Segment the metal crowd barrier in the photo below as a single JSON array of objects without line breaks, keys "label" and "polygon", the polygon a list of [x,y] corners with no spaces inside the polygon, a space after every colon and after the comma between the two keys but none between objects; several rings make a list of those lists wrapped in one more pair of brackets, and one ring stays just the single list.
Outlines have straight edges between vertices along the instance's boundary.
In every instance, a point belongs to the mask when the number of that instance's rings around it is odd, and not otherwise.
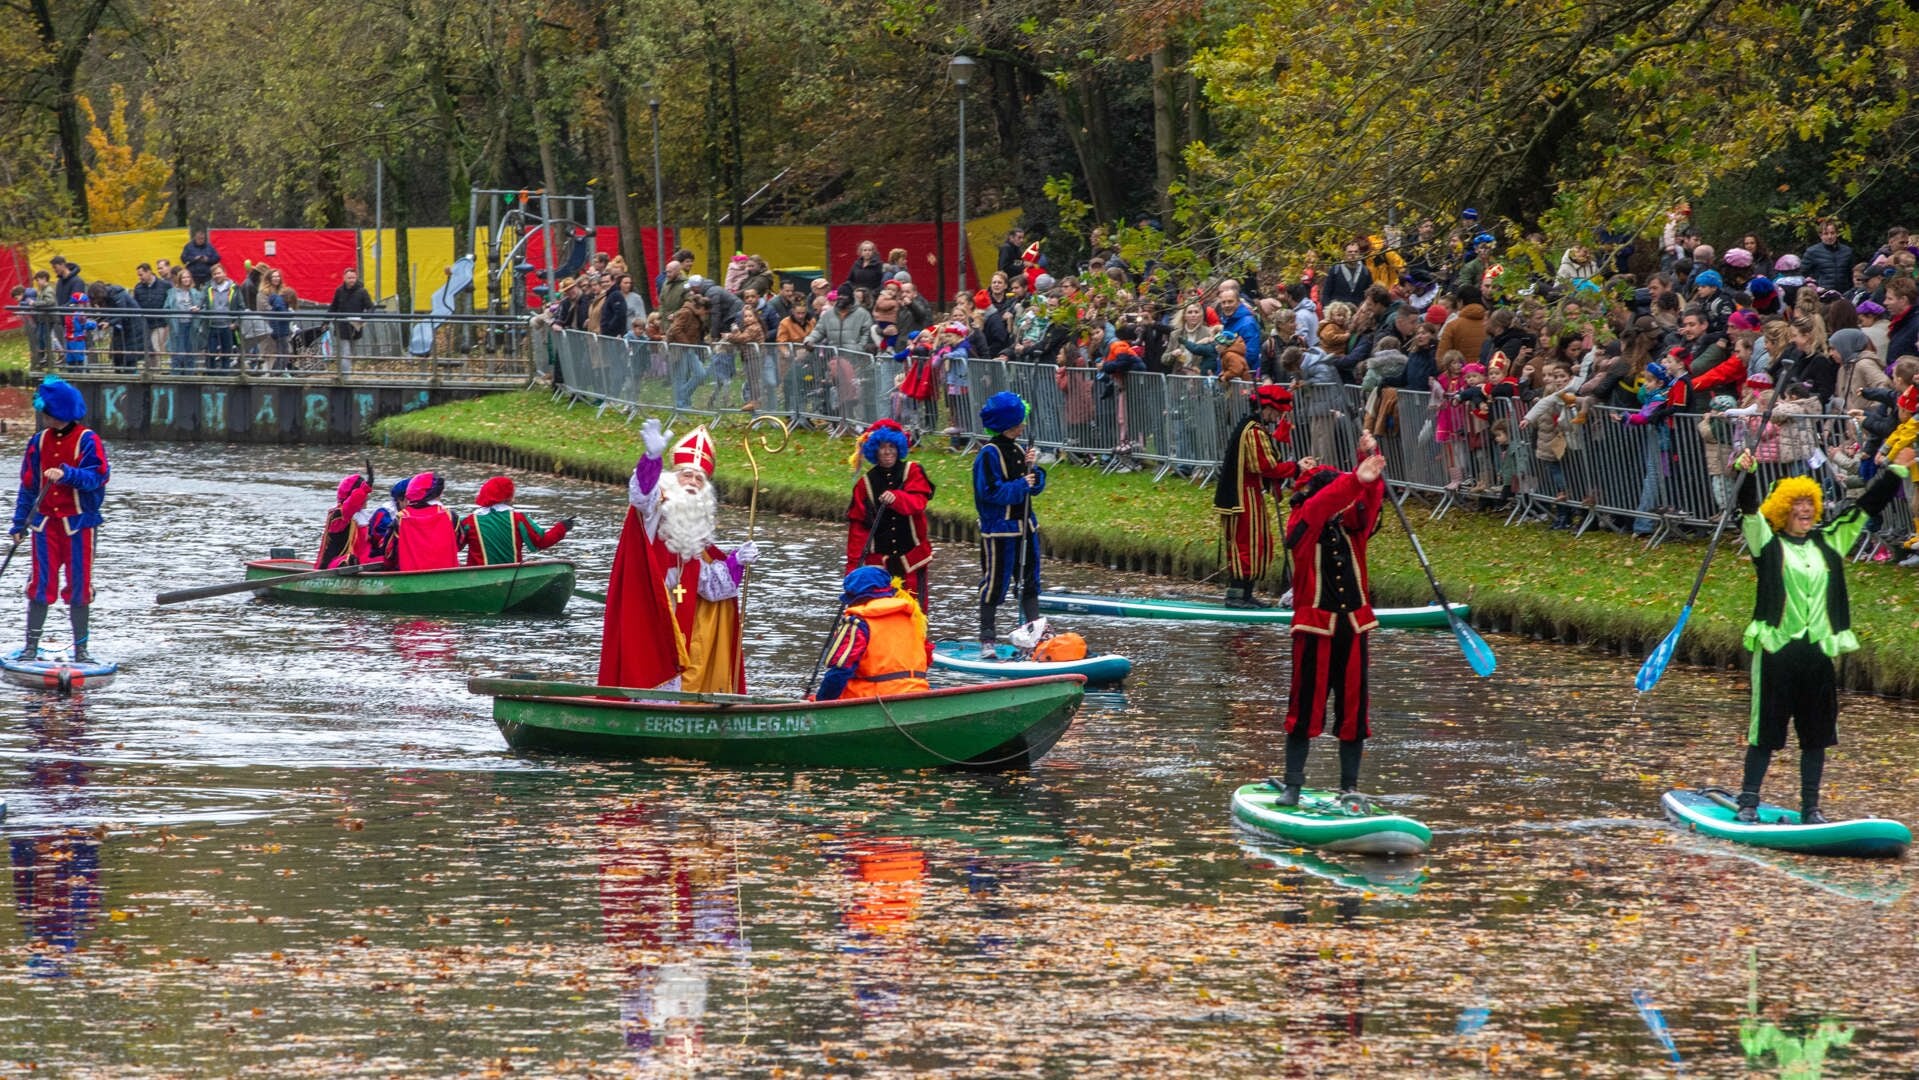
[{"label": "metal crowd barrier", "polygon": [[[95,307],[15,307],[10,309],[23,318],[34,369],[79,374],[328,374],[436,375],[526,381],[533,373],[526,321],[502,316],[373,312],[344,317],[315,306],[274,313],[243,310],[217,312]],[[349,341],[341,332],[347,321],[359,334]]]},{"label": "metal crowd barrier", "polygon": [[[977,426],[978,409],[993,393],[1011,389],[1031,403],[1027,437],[1042,455],[1102,471],[1154,470],[1156,481],[1174,475],[1201,484],[1215,478],[1232,429],[1250,405],[1251,382],[1139,372],[1104,378],[1097,369],[974,358],[937,373],[929,396],[915,400],[902,393],[909,365],[884,355],[801,344],[672,344],[534,327],[531,354],[565,398],[636,414],[653,410],[700,416],[766,412],[838,435],[854,434],[883,417],[963,451],[992,437]],[[1396,488],[1429,497],[1435,518],[1459,507],[1503,511],[1509,523],[1547,519],[1580,535],[1596,526],[1635,533],[1651,544],[1713,527],[1726,505],[1730,457],[1749,447],[1760,460],[1760,484],[1788,475],[1814,475],[1826,488],[1829,508],[1858,492],[1858,472],[1842,469],[1859,434],[1850,416],[1777,413],[1763,432],[1756,417],[1682,413],[1659,425],[1628,424],[1629,410],[1561,403],[1535,410],[1504,397],[1474,406],[1407,389],[1365,395],[1358,386],[1313,383],[1297,387],[1288,448],[1292,456],[1348,465],[1365,430],[1374,431]],[[1877,534],[1900,535],[1914,528],[1910,499],[1888,508]],[[1875,535],[1863,543],[1858,557],[1871,557],[1881,540]]]}]

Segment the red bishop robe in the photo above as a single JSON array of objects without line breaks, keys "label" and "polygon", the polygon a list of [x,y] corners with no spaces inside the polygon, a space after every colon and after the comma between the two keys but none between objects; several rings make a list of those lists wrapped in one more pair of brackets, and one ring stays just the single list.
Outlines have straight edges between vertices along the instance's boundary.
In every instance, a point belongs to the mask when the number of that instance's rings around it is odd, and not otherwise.
[{"label": "red bishop robe", "polygon": [[[630,485],[628,508],[613,563],[606,606],[598,685],[648,689],[667,687],[678,676],[680,689],[691,692],[745,693],[736,580],[718,596],[702,596],[703,576],[710,584],[728,557],[711,545],[696,558],[686,559],[669,550],[657,536],[658,486],[662,469],[659,458],[642,458]],[[669,589],[667,578],[677,568],[677,584]]]}]

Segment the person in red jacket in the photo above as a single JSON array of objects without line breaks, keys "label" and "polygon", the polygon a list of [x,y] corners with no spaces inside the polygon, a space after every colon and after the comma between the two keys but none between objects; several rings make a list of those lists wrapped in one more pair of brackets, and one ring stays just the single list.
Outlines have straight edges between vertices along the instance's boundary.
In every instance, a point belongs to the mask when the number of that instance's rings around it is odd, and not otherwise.
[{"label": "person in red jacket", "polygon": [[855,483],[847,513],[848,532],[844,573],[850,573],[861,565],[879,566],[900,580],[924,610],[927,600],[926,571],[932,556],[927,508],[936,488],[919,463],[905,460],[911,447],[905,430],[894,420],[882,419],[870,426],[862,437],[859,452],[872,465]]},{"label": "person in red jacket", "polygon": [[573,518],[562,519],[544,531],[532,519],[513,508],[515,486],[511,477],[497,476],[485,481],[477,495],[475,512],[461,520],[457,532],[457,542],[466,555],[467,565],[509,564],[525,561],[525,549],[530,544],[536,551],[549,548],[565,538],[575,523]]},{"label": "person in red jacket", "polygon": [[1333,729],[1340,746],[1340,792],[1356,792],[1364,740],[1369,737],[1368,634],[1379,624],[1369,601],[1367,544],[1378,526],[1385,493],[1384,459],[1370,433],[1359,442],[1360,465],[1350,474],[1325,465],[1304,473],[1297,483],[1285,539],[1294,564],[1293,645],[1292,685],[1283,729],[1286,733],[1286,760],[1280,805],[1298,805],[1311,740],[1326,730],[1325,716],[1330,699],[1337,698]]},{"label": "person in red jacket", "polygon": [[387,568],[402,571],[447,569],[459,566],[459,551],[455,536],[455,520],[439,499],[444,487],[444,478],[435,473],[420,473],[410,479],[405,492],[407,504],[400,511],[387,558]]}]

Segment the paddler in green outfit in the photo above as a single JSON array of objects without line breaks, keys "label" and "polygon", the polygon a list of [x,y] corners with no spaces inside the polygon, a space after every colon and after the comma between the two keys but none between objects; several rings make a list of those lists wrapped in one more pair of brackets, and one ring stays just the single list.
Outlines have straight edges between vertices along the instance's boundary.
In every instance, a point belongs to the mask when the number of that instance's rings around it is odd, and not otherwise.
[{"label": "paddler in green outfit", "polygon": [[[1744,644],[1753,654],[1751,703],[1743,779],[1738,799],[1737,821],[1756,824],[1762,783],[1773,753],[1785,746],[1788,720],[1797,732],[1801,751],[1801,824],[1822,824],[1828,820],[1818,807],[1826,748],[1836,745],[1837,691],[1833,658],[1859,648],[1851,627],[1844,563],[1869,519],[1890,504],[1914,466],[1914,450],[1907,446],[1874,479],[1854,504],[1823,526],[1821,485],[1806,476],[1778,480],[1762,504],[1745,476],[1736,481],[1743,533],[1758,576],[1754,613],[1744,633]],[[1748,474],[1757,466],[1749,451],[1732,463]]]},{"label": "paddler in green outfit", "polygon": [[524,562],[527,545],[539,551],[552,546],[565,537],[576,521],[572,517],[562,519],[549,529],[543,530],[511,505],[515,494],[514,482],[510,477],[496,476],[483,483],[476,500],[476,511],[461,521],[458,530],[458,545],[465,551],[468,565],[495,565]]}]

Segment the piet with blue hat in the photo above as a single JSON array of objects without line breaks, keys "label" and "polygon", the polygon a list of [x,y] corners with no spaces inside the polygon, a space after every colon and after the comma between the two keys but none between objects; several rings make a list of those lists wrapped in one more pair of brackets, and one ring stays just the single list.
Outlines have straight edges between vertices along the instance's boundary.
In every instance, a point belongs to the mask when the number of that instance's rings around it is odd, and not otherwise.
[{"label": "piet with blue hat", "polygon": [[844,576],[841,600],[843,611],[826,650],[826,668],[816,699],[835,700],[844,697],[866,698],[924,692],[929,688],[926,677],[932,651],[926,637],[926,619],[916,600],[879,566],[860,566]]},{"label": "piet with blue hat", "polygon": [[922,608],[926,607],[926,570],[933,555],[927,508],[935,492],[934,484],[920,465],[907,459],[913,443],[907,431],[893,419],[880,419],[868,427],[860,439],[858,453],[870,466],[856,479],[846,517],[849,524],[845,568],[849,573],[862,566],[883,570],[886,576],[900,578],[905,589],[917,597]]},{"label": "piet with blue hat", "polygon": [[1045,492],[1046,472],[1031,464],[1014,435],[1022,429],[1030,412],[1027,404],[1017,393],[1002,391],[991,396],[980,411],[981,425],[994,435],[976,455],[973,471],[973,489],[979,524],[982,575],[979,590],[981,656],[997,658],[996,612],[1014,582],[1018,582],[1023,623],[1035,621],[1039,615],[1039,554],[1038,524],[1031,500]]},{"label": "piet with blue hat", "polygon": [[58,599],[69,604],[73,635],[71,654],[74,661],[88,662],[89,614],[93,592],[94,530],[102,523],[101,508],[110,472],[105,446],[98,434],[80,423],[87,411],[79,389],[53,375],[45,377],[35,393],[34,407],[48,422],[30,438],[24,456],[11,529],[15,550],[31,537],[32,565],[27,590],[29,600],[25,646],[11,658],[31,660],[39,658],[40,641],[49,606]]}]

